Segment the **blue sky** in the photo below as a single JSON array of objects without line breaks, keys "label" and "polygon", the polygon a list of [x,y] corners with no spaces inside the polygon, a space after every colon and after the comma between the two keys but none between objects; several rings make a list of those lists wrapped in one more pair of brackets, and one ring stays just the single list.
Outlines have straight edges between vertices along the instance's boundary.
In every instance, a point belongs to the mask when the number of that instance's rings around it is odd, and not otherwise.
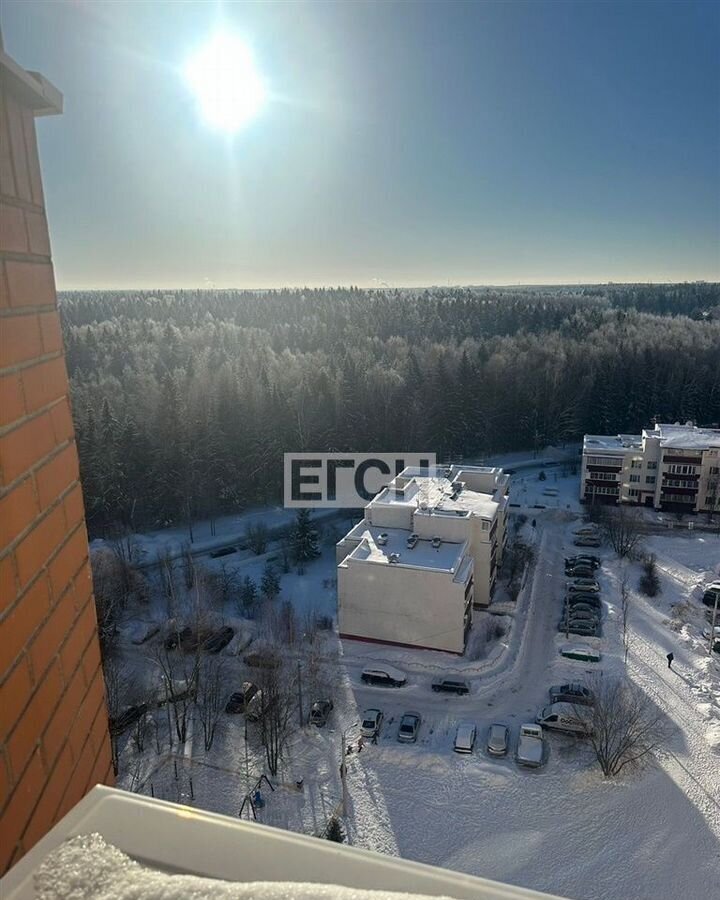
[{"label": "blue sky", "polygon": [[[58,287],[252,287],[347,284],[368,285],[489,284],[720,279],[720,2],[303,3],[131,2],[3,0],[2,23],[5,49],[27,68],[39,70],[64,92],[65,115],[38,122]],[[181,73],[186,59],[219,26],[248,41],[271,96],[260,115],[232,139],[205,126]]]}]

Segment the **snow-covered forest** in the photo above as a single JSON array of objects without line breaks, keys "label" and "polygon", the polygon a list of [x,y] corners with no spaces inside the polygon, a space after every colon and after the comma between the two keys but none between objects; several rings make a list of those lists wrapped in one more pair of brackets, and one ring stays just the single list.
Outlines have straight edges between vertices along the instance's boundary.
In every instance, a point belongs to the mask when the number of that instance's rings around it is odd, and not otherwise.
[{"label": "snow-covered forest", "polygon": [[367,291],[352,289],[258,292],[213,291],[64,293],[61,307],[89,528],[94,536],[119,523],[135,530],[237,511],[249,505],[277,502],[281,494],[283,451],[408,449],[436,452],[440,458],[460,458],[578,439],[584,433],[636,430],[654,417],[712,422],[720,418],[720,285],[698,283],[674,285],[483,289],[440,288],[424,291]]}]

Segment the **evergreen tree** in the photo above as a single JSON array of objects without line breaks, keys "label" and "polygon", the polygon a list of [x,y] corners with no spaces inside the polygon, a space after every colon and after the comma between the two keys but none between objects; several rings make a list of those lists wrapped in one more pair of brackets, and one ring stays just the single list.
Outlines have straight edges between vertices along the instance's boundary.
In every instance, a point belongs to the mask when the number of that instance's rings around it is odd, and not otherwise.
[{"label": "evergreen tree", "polygon": [[338,843],[344,843],[345,839],[345,835],[340,821],[336,816],[332,816],[328,822],[326,832],[326,839]]},{"label": "evergreen tree", "polygon": [[261,580],[261,591],[264,596],[271,600],[276,598],[280,591],[280,577],[271,563],[267,562],[264,569]]},{"label": "evergreen tree", "polygon": [[253,618],[257,609],[258,595],[257,587],[251,576],[246,576],[241,585],[239,596],[239,611],[248,618]]},{"label": "evergreen tree", "polygon": [[303,564],[316,558],[320,555],[317,531],[313,526],[310,520],[310,511],[306,509],[298,509],[293,538],[293,559],[302,568]]}]

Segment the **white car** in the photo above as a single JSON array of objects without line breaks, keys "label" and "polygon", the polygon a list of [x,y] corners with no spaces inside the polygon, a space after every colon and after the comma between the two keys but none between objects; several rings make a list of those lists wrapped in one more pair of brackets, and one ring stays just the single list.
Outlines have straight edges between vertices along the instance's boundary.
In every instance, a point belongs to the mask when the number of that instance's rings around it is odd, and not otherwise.
[{"label": "white car", "polygon": [[581,579],[579,578],[567,583],[566,587],[567,593],[600,593],[600,585],[595,579]]},{"label": "white car", "polygon": [[593,536],[597,535],[599,530],[597,525],[591,523],[589,524],[583,525],[574,530],[573,534],[577,536]]},{"label": "white car", "polygon": [[473,752],[474,746],[476,740],[477,730],[475,724],[465,722],[459,724],[457,730],[453,750],[458,753],[469,754]]},{"label": "white car", "polygon": [[711,630],[713,633],[713,637],[720,638],[720,626],[716,626],[712,629],[709,625],[704,627],[702,633],[705,638],[709,639],[711,635]]},{"label": "white car", "polygon": [[527,723],[520,726],[518,741],[515,757],[519,765],[530,767],[541,767],[545,761],[545,744],[541,726],[533,723]]},{"label": "white car", "polygon": [[375,735],[379,733],[383,720],[383,711],[371,708],[365,710],[362,718],[360,732],[362,736],[371,738]]}]

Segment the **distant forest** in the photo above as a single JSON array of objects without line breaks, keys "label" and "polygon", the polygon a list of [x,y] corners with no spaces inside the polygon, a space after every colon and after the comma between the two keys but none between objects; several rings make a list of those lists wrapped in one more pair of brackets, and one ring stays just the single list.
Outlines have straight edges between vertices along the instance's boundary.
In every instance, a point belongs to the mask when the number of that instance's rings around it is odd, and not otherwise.
[{"label": "distant forest", "polygon": [[580,439],[583,433],[635,432],[654,418],[708,423],[720,420],[720,284],[689,284],[531,289],[439,288],[423,291],[368,291],[351,288],[266,292],[216,291],[78,292],[62,294],[60,302],[89,527],[94,535],[115,527],[139,529],[234,511],[252,505],[278,501],[282,495],[282,454],[287,451],[314,450],[435,451],[441,459],[472,457]]}]

